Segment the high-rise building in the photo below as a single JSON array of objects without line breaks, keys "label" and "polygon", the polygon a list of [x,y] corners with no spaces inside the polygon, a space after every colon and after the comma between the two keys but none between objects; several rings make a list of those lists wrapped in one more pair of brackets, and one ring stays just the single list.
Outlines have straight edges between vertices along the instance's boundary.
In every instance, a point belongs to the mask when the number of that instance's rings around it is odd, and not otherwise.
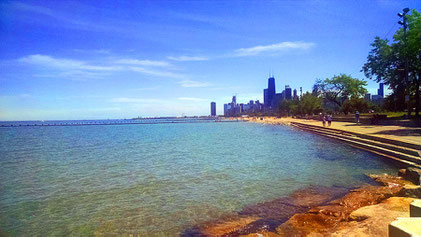
[{"label": "high-rise building", "polygon": [[244,104],[242,103],[241,102],[239,106],[240,106],[239,112],[242,113],[245,111],[244,108]]},{"label": "high-rise building", "polygon": [[224,104],[224,116],[228,116],[229,106],[228,104]]},{"label": "high-rise building", "polygon": [[263,92],[264,92],[263,95],[264,93],[263,99],[264,97],[264,104],[267,108],[268,107],[270,106],[268,96],[268,89],[264,89]]},{"label": "high-rise building", "polygon": [[366,93],[364,97],[364,98],[367,102],[371,101],[371,94],[370,93]]},{"label": "high-rise building", "polygon": [[285,88],[285,99],[290,100],[292,99],[292,91],[289,85],[286,85]]},{"label": "high-rise building", "polygon": [[384,96],[384,84],[383,83],[379,83],[379,87],[377,95],[378,94],[382,99]]},{"label": "high-rise building", "polygon": [[293,91],[293,97],[295,100],[298,96],[297,95],[297,91],[295,88]]},{"label": "high-rise building", "polygon": [[276,93],[275,84],[275,79],[272,75],[272,77],[269,77],[268,82],[268,86],[267,93],[268,103],[270,107],[271,105]]},{"label": "high-rise building", "polygon": [[211,110],[211,116],[216,116],[216,103],[215,102],[211,102],[210,104]]}]

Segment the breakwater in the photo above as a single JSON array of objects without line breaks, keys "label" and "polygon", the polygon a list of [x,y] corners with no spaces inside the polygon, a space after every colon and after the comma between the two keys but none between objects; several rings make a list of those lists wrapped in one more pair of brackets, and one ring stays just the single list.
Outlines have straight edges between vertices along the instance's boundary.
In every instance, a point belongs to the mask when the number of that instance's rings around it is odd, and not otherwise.
[{"label": "breakwater", "polygon": [[135,125],[160,124],[187,123],[198,123],[221,122],[242,122],[242,120],[233,120],[214,118],[154,118],[152,119],[128,119],[98,120],[62,120],[40,121],[17,121],[5,122],[7,121],[0,122],[0,127],[16,127],[41,126],[79,126],[102,125]]}]

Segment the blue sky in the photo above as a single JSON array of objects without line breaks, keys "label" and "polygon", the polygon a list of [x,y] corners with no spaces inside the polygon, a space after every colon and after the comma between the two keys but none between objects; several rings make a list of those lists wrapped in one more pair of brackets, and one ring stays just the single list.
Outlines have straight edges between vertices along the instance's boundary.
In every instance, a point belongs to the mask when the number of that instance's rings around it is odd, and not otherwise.
[{"label": "blue sky", "polygon": [[[239,102],[262,99],[262,90],[267,87],[268,72],[273,71],[278,92],[287,84],[296,89],[302,86],[304,91],[310,90],[315,80],[345,73],[360,79],[365,79],[360,70],[365,61],[375,36],[390,38],[399,27],[396,13],[405,7],[421,9],[421,1],[330,1],[1,1],[0,7],[0,120],[93,119],[122,118],[157,116],[208,115],[211,101],[217,101],[217,113],[222,114],[222,105],[230,100],[235,93]],[[368,91],[376,94],[377,84],[368,80]]]}]

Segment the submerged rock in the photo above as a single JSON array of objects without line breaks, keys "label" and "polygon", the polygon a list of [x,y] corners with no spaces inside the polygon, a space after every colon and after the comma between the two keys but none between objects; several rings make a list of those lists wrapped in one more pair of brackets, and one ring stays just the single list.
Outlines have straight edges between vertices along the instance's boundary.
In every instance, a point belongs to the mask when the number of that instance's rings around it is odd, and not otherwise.
[{"label": "submerged rock", "polygon": [[[276,230],[279,234],[286,236],[299,236],[312,234],[312,235],[332,233],[339,230],[341,228],[345,228],[347,224],[358,219],[359,221],[366,219],[366,217],[355,215],[351,217],[352,213],[362,207],[377,204],[399,193],[403,189],[404,183],[400,178],[388,175],[372,176],[375,180],[386,186],[366,186],[353,190],[348,194],[343,197],[333,201],[328,204],[312,208],[309,212],[302,214],[296,214],[286,222],[279,226]],[[347,236],[350,234],[354,237],[353,230],[348,229],[349,233],[343,235]],[[383,229],[387,231],[388,221]],[[363,236],[362,231],[360,234]],[[409,210],[409,204],[407,208]]]}]

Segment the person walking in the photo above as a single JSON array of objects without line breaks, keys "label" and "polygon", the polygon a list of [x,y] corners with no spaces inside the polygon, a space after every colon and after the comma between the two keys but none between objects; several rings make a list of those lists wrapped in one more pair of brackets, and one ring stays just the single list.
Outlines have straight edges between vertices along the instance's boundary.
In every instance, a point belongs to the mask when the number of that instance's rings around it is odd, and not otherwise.
[{"label": "person walking", "polygon": [[328,127],[332,126],[331,125],[332,119],[332,115],[328,115],[327,118],[328,123]]},{"label": "person walking", "polygon": [[359,123],[359,119],[360,115],[359,111],[356,111],[355,113],[355,117],[356,123]]},{"label": "person walking", "polygon": [[327,126],[326,125],[326,118],[324,115],[322,118],[323,127]]}]

